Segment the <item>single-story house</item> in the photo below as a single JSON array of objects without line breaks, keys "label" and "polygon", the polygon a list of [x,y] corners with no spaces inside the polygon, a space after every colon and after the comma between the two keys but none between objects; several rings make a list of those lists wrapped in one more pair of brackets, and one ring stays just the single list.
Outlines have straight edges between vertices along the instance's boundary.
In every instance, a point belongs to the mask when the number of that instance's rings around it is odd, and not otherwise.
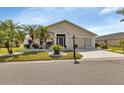
[{"label": "single-story house", "polygon": [[90,31],[79,26],[73,23],[66,20],[64,20],[50,25],[48,25],[48,29],[51,34],[51,38],[47,41],[49,41],[53,42],[55,44],[59,44],[67,48],[68,49],[72,49],[73,47],[73,40],[72,38],[74,34],[75,36],[75,43],[77,44],[78,48],[95,48],[95,38],[97,35],[95,33],[91,32]]},{"label": "single-story house", "polygon": [[96,44],[100,45],[104,45],[107,44],[109,46],[120,46],[120,41],[123,40],[124,40],[124,32],[117,32],[119,33],[115,33],[101,36],[96,37],[95,42],[96,40]]}]

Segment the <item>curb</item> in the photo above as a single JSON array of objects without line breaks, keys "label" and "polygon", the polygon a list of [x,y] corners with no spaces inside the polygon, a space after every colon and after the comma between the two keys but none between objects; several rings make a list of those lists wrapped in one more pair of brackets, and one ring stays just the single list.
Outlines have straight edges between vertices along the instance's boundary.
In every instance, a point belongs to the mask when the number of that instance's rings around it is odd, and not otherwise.
[{"label": "curb", "polygon": [[0,62],[2,64],[24,64],[37,63],[57,63],[70,62],[74,62],[74,60],[42,60],[40,61],[19,61],[15,62],[17,61],[9,62]]},{"label": "curb", "polygon": [[[72,59],[70,60],[49,60],[35,61],[25,61],[11,62],[0,62],[2,64],[24,64],[37,63],[57,63],[70,62],[74,63],[74,60]],[[124,57],[120,57],[122,58],[87,58],[77,59],[77,61],[82,62],[87,61],[91,62],[92,61],[113,61],[120,60],[124,60]]]}]

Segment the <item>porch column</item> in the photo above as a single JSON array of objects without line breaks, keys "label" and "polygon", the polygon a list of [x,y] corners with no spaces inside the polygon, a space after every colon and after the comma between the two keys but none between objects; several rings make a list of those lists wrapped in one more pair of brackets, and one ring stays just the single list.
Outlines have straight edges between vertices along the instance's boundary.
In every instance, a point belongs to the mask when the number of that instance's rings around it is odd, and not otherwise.
[{"label": "porch column", "polygon": [[56,44],[56,34],[54,32],[54,44]]}]

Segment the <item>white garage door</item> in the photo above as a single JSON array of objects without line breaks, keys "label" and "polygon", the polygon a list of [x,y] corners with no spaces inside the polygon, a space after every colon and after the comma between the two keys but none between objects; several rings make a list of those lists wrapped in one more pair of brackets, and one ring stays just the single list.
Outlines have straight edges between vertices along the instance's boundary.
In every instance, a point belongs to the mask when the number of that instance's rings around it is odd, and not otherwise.
[{"label": "white garage door", "polygon": [[86,48],[92,48],[93,47],[92,44],[92,39],[90,38],[86,38],[88,39],[84,39],[86,40],[85,43]]},{"label": "white garage door", "polygon": [[[76,37],[75,42],[78,46],[78,48],[93,48],[92,43],[92,39],[90,38],[77,38]],[[69,40],[69,48],[73,48],[73,41],[71,37]]]},{"label": "white garage door", "polygon": [[78,48],[85,48],[84,39],[85,38],[76,38],[76,43],[78,46]]},{"label": "white garage door", "polygon": [[[76,38],[75,40],[75,44],[79,45],[78,46],[78,48],[85,48],[85,46],[84,39],[82,38]],[[73,49],[73,41],[71,37],[69,40],[69,48]]]}]

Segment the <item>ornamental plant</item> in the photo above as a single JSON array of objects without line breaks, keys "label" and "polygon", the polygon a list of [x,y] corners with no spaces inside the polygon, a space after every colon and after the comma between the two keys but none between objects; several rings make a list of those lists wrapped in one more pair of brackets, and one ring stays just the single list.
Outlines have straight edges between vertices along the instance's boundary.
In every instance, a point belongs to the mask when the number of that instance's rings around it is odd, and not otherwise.
[{"label": "ornamental plant", "polygon": [[60,54],[60,52],[63,48],[61,45],[57,44],[53,45],[50,47],[54,50],[54,54]]}]

